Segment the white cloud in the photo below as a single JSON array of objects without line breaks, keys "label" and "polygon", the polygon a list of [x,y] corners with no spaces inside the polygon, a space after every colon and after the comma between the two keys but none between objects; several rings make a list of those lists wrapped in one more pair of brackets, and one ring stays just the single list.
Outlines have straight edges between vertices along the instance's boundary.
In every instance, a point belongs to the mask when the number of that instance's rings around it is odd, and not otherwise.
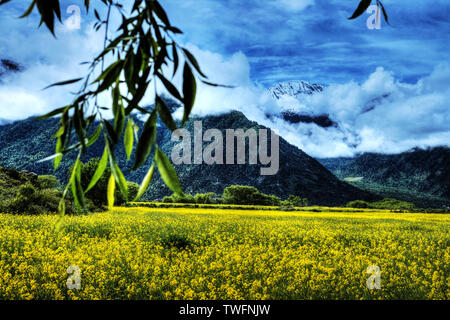
[{"label": "white cloud", "polygon": [[421,147],[443,145],[449,145],[450,125],[450,110],[447,105],[450,98],[450,89],[447,85],[450,81],[450,65],[439,65],[432,74],[419,80],[416,84],[406,84],[396,80],[392,73],[380,68],[370,75],[366,81],[360,85],[352,82],[346,84],[330,85],[321,93],[311,96],[305,96],[300,99],[301,103],[308,106],[308,110],[315,110],[315,114],[328,114],[332,120],[338,124],[338,128],[319,129],[310,130],[309,135],[304,134],[305,129],[310,125],[303,124],[286,126],[286,131],[302,133],[296,138],[294,137],[288,141],[303,147],[306,152],[319,157],[344,156],[362,152],[373,152],[394,153],[404,151],[417,146]]},{"label": "white cloud", "polygon": [[[397,80],[392,72],[379,67],[361,84],[352,81],[344,84],[330,84],[323,92],[310,96],[305,95],[297,99],[286,97],[278,101],[273,101],[269,95],[267,89],[251,81],[248,59],[240,52],[226,58],[214,53],[200,50],[193,46],[188,46],[198,58],[205,72],[212,77],[212,81],[235,85],[234,89],[213,88],[201,85],[199,89],[194,111],[196,115],[217,114],[236,109],[241,111],[250,119],[279,130],[280,134],[289,142],[299,147],[309,154],[316,157],[350,156],[362,152],[372,152],[395,153],[404,151],[417,146],[421,147],[443,145],[449,145],[450,127],[450,110],[447,105],[450,98],[450,65],[438,65],[433,73],[421,79],[415,84],[407,84]],[[308,123],[291,124],[279,118],[266,119],[266,113],[276,114],[287,107],[302,113],[313,115],[328,114],[337,125],[336,127],[324,128]]]}]

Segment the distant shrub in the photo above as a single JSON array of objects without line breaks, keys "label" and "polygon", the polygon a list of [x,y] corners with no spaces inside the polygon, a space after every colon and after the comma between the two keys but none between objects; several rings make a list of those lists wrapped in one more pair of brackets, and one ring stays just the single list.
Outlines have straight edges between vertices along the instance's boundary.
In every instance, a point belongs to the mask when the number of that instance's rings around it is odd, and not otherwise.
[{"label": "distant shrub", "polygon": [[[86,194],[86,198],[91,199],[96,206],[101,207],[107,204],[107,191],[108,181],[111,174],[110,168],[106,168],[105,172],[103,174],[100,178],[95,186]],[[96,158],[92,158],[86,163],[81,165],[81,185],[85,191],[89,185],[91,180],[94,175],[99,163],[100,159]],[[70,167],[68,172],[68,176],[71,176],[72,171],[74,167]]]},{"label": "distant shrub", "polygon": [[288,207],[304,207],[308,206],[309,202],[307,198],[302,198],[298,196],[290,195],[287,199],[281,202],[281,206]]},{"label": "distant shrub", "polygon": [[37,191],[37,190],[32,184],[28,183],[25,184],[20,186],[18,189],[17,194],[18,192],[17,196],[22,196],[22,197],[30,199],[33,198],[33,197]]},{"label": "distant shrub", "polygon": [[[132,182],[127,182],[128,192],[128,200],[131,201],[137,196],[139,189],[140,186],[136,183]],[[116,205],[121,205],[126,203],[126,202],[121,193],[118,189],[115,190],[115,194],[116,202],[115,200]]]},{"label": "distant shrub", "polygon": [[[106,168],[106,169],[94,187],[89,190],[86,195],[86,198],[91,200],[94,205],[99,209],[100,209],[107,205],[107,192],[109,177],[111,176],[111,172],[110,168]],[[83,189],[87,189],[95,173],[99,163],[100,159],[96,158],[92,158],[86,163],[81,165],[81,184]],[[132,201],[137,195],[139,189],[139,185],[133,182],[127,182],[128,190],[128,201]],[[121,205],[126,203],[126,202],[119,189],[120,188],[116,188],[115,193],[115,205]],[[73,168],[71,167],[68,173],[70,177]]]},{"label": "distant shrub", "polygon": [[352,208],[369,208],[369,203],[365,201],[359,200],[353,200],[355,201],[348,202],[346,206]]},{"label": "distant shrub", "polygon": [[50,175],[41,175],[43,176],[38,176],[38,180],[40,188],[43,189],[55,189],[59,187],[60,185],[60,183],[56,176]]},{"label": "distant shrub", "polygon": [[[0,212],[19,214],[32,214],[55,213],[58,211],[59,204],[62,197],[62,192],[55,189],[37,189],[29,183],[20,186],[17,190],[16,197],[1,201],[0,202]],[[66,213],[70,214],[76,211],[72,202],[66,199]]]},{"label": "distant shrub", "polygon": [[173,195],[164,197],[163,200],[164,203],[189,203],[194,204],[196,203],[195,200],[194,196],[187,194],[185,196],[181,196],[174,194]]},{"label": "distant shrub", "polygon": [[173,201],[173,197],[171,196],[165,196],[164,198],[163,196],[162,202],[165,203],[174,203]]},{"label": "distant shrub", "polygon": [[216,194],[212,192],[208,193],[199,193],[194,196],[195,203],[200,204],[211,204],[215,203],[215,200]]},{"label": "distant shrub", "polygon": [[216,194],[212,192],[210,193],[199,193],[194,196],[190,194],[186,194],[184,197],[174,194],[170,196],[165,196],[162,200],[163,203],[174,203],[195,204],[211,204],[215,203],[216,199],[215,201]]},{"label": "distant shrub", "polygon": [[412,203],[408,202],[390,198],[387,198],[380,201],[370,203],[370,207],[376,209],[401,210],[413,210],[417,207]]},{"label": "distant shrub", "polygon": [[369,208],[373,209],[396,210],[413,210],[417,207],[412,203],[391,198],[387,198],[382,200],[374,202],[369,202],[358,200],[352,201],[347,204],[347,207],[356,208]]},{"label": "distant shrub", "polygon": [[246,186],[234,185],[226,188],[225,189],[222,196],[223,203],[227,204],[244,205],[255,205],[278,206],[281,204],[281,200],[279,197],[272,195],[267,195],[260,192],[256,188],[251,186]]}]

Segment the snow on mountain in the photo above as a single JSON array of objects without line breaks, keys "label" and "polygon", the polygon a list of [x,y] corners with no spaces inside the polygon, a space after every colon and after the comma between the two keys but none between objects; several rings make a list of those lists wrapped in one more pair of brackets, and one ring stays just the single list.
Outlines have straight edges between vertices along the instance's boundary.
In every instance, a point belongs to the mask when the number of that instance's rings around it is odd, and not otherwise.
[{"label": "snow on mountain", "polygon": [[276,101],[279,108],[278,111],[271,115],[267,115],[269,118],[273,116],[281,118],[291,124],[304,123],[314,123],[320,127],[327,128],[327,127],[336,126],[335,122],[329,118],[328,114],[318,114],[302,101],[302,97],[309,96],[324,91],[324,86],[303,81],[289,81],[287,82],[281,82],[268,89],[272,97]]},{"label": "snow on mountain", "polygon": [[281,82],[270,88],[269,89],[271,94],[274,99],[279,100],[284,96],[289,96],[297,98],[303,95],[311,95],[315,93],[322,92],[324,88],[324,86],[317,84],[312,84],[308,82],[304,81],[290,81],[286,82]]}]

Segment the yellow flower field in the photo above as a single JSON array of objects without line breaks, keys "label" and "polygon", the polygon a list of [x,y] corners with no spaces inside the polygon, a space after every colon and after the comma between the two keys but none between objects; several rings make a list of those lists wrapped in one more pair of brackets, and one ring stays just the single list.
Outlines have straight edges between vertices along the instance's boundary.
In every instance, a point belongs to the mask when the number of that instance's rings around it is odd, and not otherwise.
[{"label": "yellow flower field", "polygon": [[[448,299],[450,295],[450,216],[444,215],[379,212],[287,212],[260,210],[229,210],[206,208],[115,208],[113,212],[65,218],[61,233],[53,232],[57,216],[16,216],[0,214],[0,299]],[[78,266],[80,271],[81,289],[67,289],[69,266]],[[367,281],[372,275],[366,272],[369,266],[380,267],[380,289],[368,290]]]}]

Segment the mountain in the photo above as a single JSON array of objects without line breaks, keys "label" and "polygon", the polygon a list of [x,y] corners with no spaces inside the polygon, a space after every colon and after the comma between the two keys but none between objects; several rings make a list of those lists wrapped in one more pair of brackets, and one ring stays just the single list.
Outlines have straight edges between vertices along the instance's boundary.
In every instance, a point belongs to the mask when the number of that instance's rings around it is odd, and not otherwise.
[{"label": "mountain", "polygon": [[[280,171],[274,176],[260,176],[261,165],[183,165],[175,166],[186,193],[211,192],[221,194],[224,188],[232,184],[250,185],[254,186],[264,193],[273,194],[286,198],[290,194],[298,195],[308,198],[312,204],[323,205],[342,205],[354,199],[373,200],[378,198],[367,192],[364,192],[338,179],[318,162],[293,145],[280,138]],[[67,169],[74,160],[75,154],[69,154],[57,171],[53,173],[52,162],[37,163],[37,161],[51,155],[54,149],[54,139],[51,139],[57,128],[58,119],[36,120],[28,119],[0,127],[0,166],[11,167],[21,170],[25,170],[39,174],[56,174],[61,181],[67,181]],[[219,116],[211,116],[189,120],[185,127],[192,133],[195,120],[202,120],[204,131],[210,128],[216,128],[223,131],[227,129],[236,129],[263,128],[256,123],[250,121],[241,113],[236,111]],[[130,181],[140,182],[145,175],[147,168],[141,168],[134,172],[129,171],[133,158],[128,164],[122,146],[118,146],[116,158]],[[171,194],[170,190],[165,186],[156,173],[154,179],[145,197],[147,200],[160,199],[164,196]],[[171,141],[171,132],[164,127],[160,126],[157,139],[159,146],[170,158],[170,153],[175,143]],[[84,160],[94,157],[100,157],[103,150],[103,143],[99,141],[91,147]],[[137,124],[142,128],[143,122],[136,118]]]},{"label": "mountain", "polygon": [[338,177],[350,182],[359,187],[374,192],[377,188],[380,194],[386,195],[388,193],[402,197],[409,196],[411,201],[414,196],[421,198],[427,198],[436,202],[450,204],[450,149],[447,147],[438,147],[434,148],[422,149],[416,148],[409,151],[398,154],[388,154],[366,153],[354,158],[344,158],[318,159],[321,163]]},{"label": "mountain", "polygon": [[276,100],[281,108],[278,113],[270,114],[266,114],[266,118],[278,117],[292,124],[303,123],[313,123],[324,128],[333,127],[331,126],[337,127],[337,123],[332,120],[328,114],[315,114],[309,110],[302,110],[302,107],[298,106],[295,99],[299,99],[303,96],[307,95],[311,95],[322,92],[325,88],[323,85],[311,83],[302,80],[298,81],[281,82],[268,89],[273,99]]},{"label": "mountain", "polygon": [[324,86],[317,84],[312,84],[308,82],[300,80],[302,81],[295,81],[281,82],[270,88],[269,87],[269,91],[273,98],[278,100],[285,96],[298,97],[305,94],[310,95],[319,92],[323,92]]}]

